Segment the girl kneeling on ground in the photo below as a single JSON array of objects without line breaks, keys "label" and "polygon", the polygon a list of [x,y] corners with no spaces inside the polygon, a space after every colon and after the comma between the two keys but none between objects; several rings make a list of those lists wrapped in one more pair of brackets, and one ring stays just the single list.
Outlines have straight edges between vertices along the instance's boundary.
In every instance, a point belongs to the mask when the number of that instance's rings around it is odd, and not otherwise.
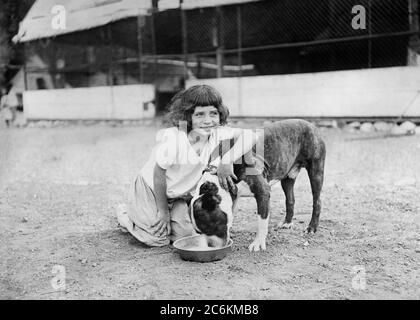
[{"label": "girl kneeling on ground", "polygon": [[217,172],[220,184],[223,188],[227,189],[229,184],[233,184],[232,178],[236,178],[233,173],[233,163],[252,149],[256,142],[257,138],[250,129],[231,128],[226,125],[229,114],[229,110],[223,103],[220,93],[210,86],[204,85],[197,85],[178,93],[171,99],[169,112],[166,116],[169,127],[159,131],[157,137],[158,143],[153,149],[150,157],[136,178],[131,190],[131,200],[127,210],[121,210],[117,213],[119,224],[126,229],[136,238],[143,243],[150,246],[164,246],[181,238],[196,234],[189,213],[189,204],[193,196],[196,186],[209,162],[211,153],[219,146],[220,141],[235,138],[236,142],[233,146],[219,161]]}]

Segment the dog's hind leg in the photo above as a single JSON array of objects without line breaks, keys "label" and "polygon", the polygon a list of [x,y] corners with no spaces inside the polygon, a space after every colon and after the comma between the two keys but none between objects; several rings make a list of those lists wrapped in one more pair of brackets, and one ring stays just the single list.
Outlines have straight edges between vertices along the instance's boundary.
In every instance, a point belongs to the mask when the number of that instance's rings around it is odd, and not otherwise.
[{"label": "dog's hind leg", "polygon": [[317,160],[313,160],[309,162],[307,167],[308,174],[310,181],[313,198],[313,208],[311,220],[306,230],[307,233],[316,232],[318,227],[320,214],[321,210],[321,201],[320,197],[323,183],[324,175],[324,163],[325,158]]},{"label": "dog's hind leg", "polygon": [[284,222],[279,224],[278,226],[283,229],[290,229],[293,225],[292,221],[294,213],[294,206],[295,202],[294,193],[294,186],[296,179],[292,179],[292,178],[287,177],[281,180],[281,182],[282,188],[284,192],[285,196],[286,212],[286,216]]}]

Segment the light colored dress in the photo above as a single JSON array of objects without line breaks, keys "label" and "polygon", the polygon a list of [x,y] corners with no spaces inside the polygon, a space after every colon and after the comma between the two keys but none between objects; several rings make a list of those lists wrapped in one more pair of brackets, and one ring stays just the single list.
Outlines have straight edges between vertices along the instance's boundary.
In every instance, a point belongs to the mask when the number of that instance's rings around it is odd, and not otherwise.
[{"label": "light colored dress", "polygon": [[[208,164],[211,153],[219,145],[220,141],[233,138],[235,129],[227,127],[214,128],[203,146],[199,155],[190,144],[187,134],[175,127],[159,130],[157,136],[158,144],[153,148],[151,156],[142,169],[132,185],[130,193],[131,197],[127,212],[118,212],[119,223],[141,242],[151,246],[163,246],[182,237],[195,234],[189,213],[188,206],[189,202],[194,195],[197,184],[200,180],[204,170]],[[153,172],[156,164],[166,170],[167,193],[172,233],[170,237],[156,234],[151,227],[158,222],[158,211],[155,197],[153,191]]]}]

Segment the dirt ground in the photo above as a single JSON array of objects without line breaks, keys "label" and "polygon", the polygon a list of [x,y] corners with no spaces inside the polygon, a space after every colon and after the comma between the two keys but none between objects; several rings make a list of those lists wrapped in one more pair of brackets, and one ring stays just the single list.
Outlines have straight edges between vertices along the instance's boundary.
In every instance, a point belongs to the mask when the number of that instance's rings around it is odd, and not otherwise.
[{"label": "dirt ground", "polygon": [[[0,130],[0,299],[420,299],[420,135],[385,139],[378,133],[352,133],[337,129],[322,129],[327,146],[327,156],[320,228],[315,235],[304,235],[303,230],[310,221],[312,200],[306,171],[301,172],[295,187],[296,200],[293,230],[279,230],[275,226],[285,218],[284,197],[279,184],[273,187],[271,207],[272,214],[266,252],[250,253],[247,249],[256,231],[256,206],[254,198],[242,198],[232,227],[233,250],[224,260],[204,264],[184,261],[170,248],[147,248],[119,230],[114,215],[116,205],[125,201],[129,184],[149,155],[158,125],[153,124],[136,127],[78,126],[45,129],[35,128]],[[65,288],[57,290],[56,264],[65,271]],[[365,268],[359,274],[354,273],[357,268]]]}]

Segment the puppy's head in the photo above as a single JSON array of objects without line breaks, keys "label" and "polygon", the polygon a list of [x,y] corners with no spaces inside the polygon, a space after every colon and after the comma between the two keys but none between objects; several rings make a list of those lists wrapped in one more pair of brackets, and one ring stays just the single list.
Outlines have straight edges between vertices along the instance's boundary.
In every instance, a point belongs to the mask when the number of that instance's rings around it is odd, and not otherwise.
[{"label": "puppy's head", "polygon": [[220,247],[226,244],[229,237],[228,230],[228,214],[222,210],[220,205],[222,201],[222,198],[219,193],[219,187],[214,183],[206,180],[200,187],[199,192],[199,196],[192,204],[192,211],[193,217],[196,227],[202,234],[206,235],[210,246],[216,247]]}]

